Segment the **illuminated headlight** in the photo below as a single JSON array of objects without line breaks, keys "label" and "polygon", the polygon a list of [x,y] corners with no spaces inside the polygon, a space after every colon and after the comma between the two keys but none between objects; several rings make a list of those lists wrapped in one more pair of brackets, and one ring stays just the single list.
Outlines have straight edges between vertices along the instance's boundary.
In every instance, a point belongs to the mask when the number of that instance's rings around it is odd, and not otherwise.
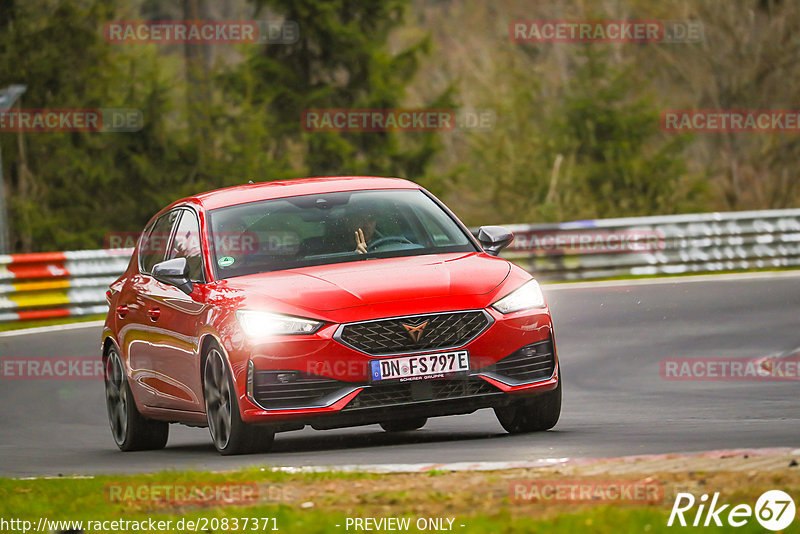
[{"label": "illuminated headlight", "polygon": [[236,315],[237,319],[243,330],[247,336],[256,338],[275,335],[313,334],[322,326],[322,322],[313,320],[265,312],[242,310],[237,310]]},{"label": "illuminated headlight", "polygon": [[493,304],[494,308],[504,314],[531,308],[541,308],[545,307],[545,300],[539,285],[535,280],[531,280]]}]

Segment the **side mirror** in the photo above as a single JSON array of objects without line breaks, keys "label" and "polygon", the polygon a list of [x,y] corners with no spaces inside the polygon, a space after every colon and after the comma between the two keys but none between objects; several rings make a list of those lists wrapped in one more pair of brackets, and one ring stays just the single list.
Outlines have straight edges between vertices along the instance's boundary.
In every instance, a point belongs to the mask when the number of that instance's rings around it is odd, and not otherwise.
[{"label": "side mirror", "polygon": [[189,268],[185,257],[181,257],[163,261],[154,265],[152,269],[152,277],[162,283],[174,286],[186,294],[190,294],[193,288],[193,284],[189,278]]},{"label": "side mirror", "polygon": [[487,254],[497,256],[499,252],[513,241],[514,237],[513,233],[504,227],[500,226],[482,226],[479,230],[477,238]]}]

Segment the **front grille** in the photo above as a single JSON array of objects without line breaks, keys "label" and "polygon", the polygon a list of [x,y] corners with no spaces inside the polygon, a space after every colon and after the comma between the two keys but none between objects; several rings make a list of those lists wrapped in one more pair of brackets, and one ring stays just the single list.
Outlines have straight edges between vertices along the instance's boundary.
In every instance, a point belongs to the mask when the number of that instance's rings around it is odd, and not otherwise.
[{"label": "front grille", "polygon": [[316,375],[294,371],[270,371],[256,371],[254,377],[254,384],[253,394],[254,398],[263,408],[270,409],[312,406],[326,396],[350,384],[344,382]]},{"label": "front grille", "polygon": [[[482,311],[470,311],[468,312],[450,312],[438,314],[413,316],[400,318],[378,320],[344,325],[338,337],[340,341],[357,350],[373,355],[386,355],[398,353],[416,352],[444,348],[454,348],[464,345],[479,335],[490,323],[490,317]],[[415,342],[415,327],[421,333]]]},{"label": "front grille", "polygon": [[480,378],[472,379],[438,380],[422,380],[410,382],[376,385],[366,388],[360,393],[346,406],[344,410],[363,408],[383,407],[423,401],[434,401],[479,396],[496,393],[500,390]]},{"label": "front grille", "polygon": [[552,341],[547,340],[542,342],[526,345],[485,370],[495,372],[500,375],[519,380],[529,382],[550,378],[555,370],[555,360]]}]

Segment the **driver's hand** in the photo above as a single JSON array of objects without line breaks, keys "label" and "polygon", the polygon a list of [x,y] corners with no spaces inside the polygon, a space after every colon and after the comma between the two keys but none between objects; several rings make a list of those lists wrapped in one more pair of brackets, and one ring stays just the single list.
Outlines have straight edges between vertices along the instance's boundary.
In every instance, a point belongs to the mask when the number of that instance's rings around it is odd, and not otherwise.
[{"label": "driver's hand", "polygon": [[367,246],[363,231],[360,227],[355,233],[356,246],[355,251],[356,253],[363,254],[367,253]]}]

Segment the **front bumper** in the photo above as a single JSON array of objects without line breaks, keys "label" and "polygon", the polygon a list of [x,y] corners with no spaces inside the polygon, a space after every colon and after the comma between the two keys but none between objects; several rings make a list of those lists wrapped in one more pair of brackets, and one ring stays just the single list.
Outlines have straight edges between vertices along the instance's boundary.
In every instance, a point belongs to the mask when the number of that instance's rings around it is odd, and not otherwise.
[{"label": "front bumper", "polygon": [[252,347],[248,360],[253,362],[248,395],[248,377],[246,359],[241,357],[236,379],[243,422],[252,423],[268,423],[287,429],[299,428],[306,424],[322,429],[367,424],[401,418],[424,417],[470,413],[481,408],[505,406],[520,395],[533,395],[557,388],[559,378],[558,363],[551,320],[548,309],[527,310],[505,316],[488,307],[485,312],[491,316],[492,324],[478,336],[460,348],[470,352],[470,370],[436,379],[409,381],[370,382],[369,361],[381,358],[360,352],[338,341],[334,337],[340,325],[328,325],[312,336],[289,336]]}]

